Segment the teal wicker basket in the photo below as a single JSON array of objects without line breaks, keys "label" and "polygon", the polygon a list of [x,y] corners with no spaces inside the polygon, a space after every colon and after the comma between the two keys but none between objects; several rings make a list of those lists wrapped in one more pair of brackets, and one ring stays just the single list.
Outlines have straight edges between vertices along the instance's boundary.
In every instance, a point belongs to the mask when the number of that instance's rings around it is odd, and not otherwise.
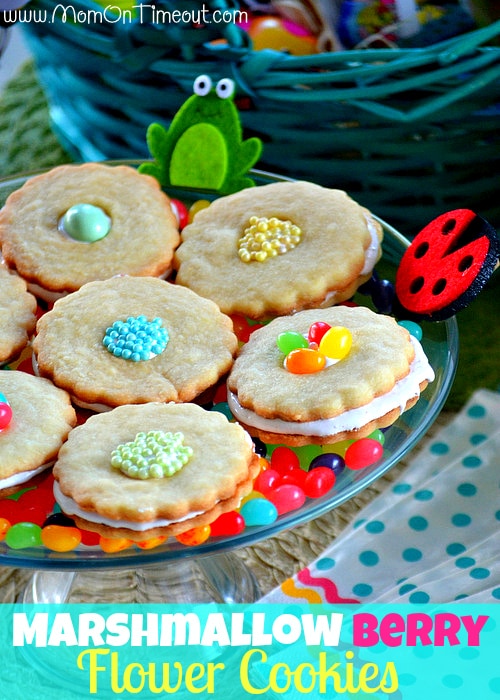
[{"label": "teal wicker basket", "polygon": [[500,228],[500,193],[498,189],[500,164],[500,48],[495,40],[500,33],[500,21],[426,48],[370,49],[324,53],[301,57],[271,50],[253,51],[245,34],[233,22],[211,23],[212,12],[236,12],[237,5],[228,0],[158,1],[157,6],[169,11],[181,8],[193,14],[204,7],[206,24],[150,22],[144,16],[132,21],[84,21],[103,8],[87,0],[73,1],[71,14],[61,15],[63,6],[52,0],[35,0],[28,5],[39,20],[23,24],[50,107],[52,123],[62,143],[80,160],[148,157],[144,132],[153,120],[168,126],[173,115],[191,93],[194,79],[203,72],[215,81],[230,76],[237,85],[237,101],[246,137],[257,134],[265,144],[259,168],[344,189],[366,206],[411,236],[441,212],[463,206],[474,209]]}]

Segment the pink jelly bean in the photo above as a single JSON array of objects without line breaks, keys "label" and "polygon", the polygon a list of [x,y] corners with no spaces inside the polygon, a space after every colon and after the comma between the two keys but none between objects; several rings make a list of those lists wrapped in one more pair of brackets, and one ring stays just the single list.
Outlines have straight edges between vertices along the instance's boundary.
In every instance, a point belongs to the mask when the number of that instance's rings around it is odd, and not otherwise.
[{"label": "pink jelly bean", "polygon": [[336,478],[334,471],[327,467],[317,467],[306,473],[306,476],[304,484],[304,491],[307,497],[312,498],[317,498],[326,494],[334,485]]},{"label": "pink jelly bean", "polygon": [[300,462],[298,457],[295,452],[289,448],[284,446],[280,446],[275,448],[271,456],[271,467],[281,473],[289,471],[296,468],[300,468]]},{"label": "pink jelly bean", "polygon": [[304,504],[306,497],[302,488],[292,484],[283,484],[267,495],[270,501],[275,505],[279,515],[281,515],[299,508]]},{"label": "pink jelly bean", "polygon": [[383,454],[383,446],[376,440],[369,438],[362,438],[351,444],[346,451],[345,456],[345,463],[347,467],[353,470],[361,469],[370,466],[379,460]]}]

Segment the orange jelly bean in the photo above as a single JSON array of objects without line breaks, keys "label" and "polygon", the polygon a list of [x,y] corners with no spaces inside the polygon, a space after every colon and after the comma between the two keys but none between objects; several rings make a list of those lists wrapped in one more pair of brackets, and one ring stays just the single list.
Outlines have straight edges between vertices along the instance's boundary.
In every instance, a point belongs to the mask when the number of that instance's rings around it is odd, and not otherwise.
[{"label": "orange jelly bean", "polygon": [[307,374],[319,372],[325,367],[326,359],[324,355],[316,350],[308,348],[301,348],[294,350],[287,355],[285,362],[285,368],[290,372],[296,374]]},{"label": "orange jelly bean", "polygon": [[10,521],[5,518],[1,517],[0,518],[0,541],[3,541],[5,537],[8,530],[10,529],[11,525]]},{"label": "orange jelly bean", "polygon": [[114,553],[125,550],[132,545],[132,541],[125,538],[108,538],[101,536],[99,542],[99,544],[102,550],[107,553]]},{"label": "orange jelly bean", "polygon": [[210,537],[211,531],[210,525],[206,525],[193,528],[177,535],[176,538],[181,544],[188,546],[195,546],[200,544],[206,541]]},{"label": "orange jelly bean", "polygon": [[165,536],[157,536],[144,541],[138,542],[136,544],[137,547],[144,550],[152,549],[162,544],[168,538]]},{"label": "orange jelly bean", "polygon": [[53,524],[55,525],[48,525],[42,528],[41,537],[42,543],[49,549],[53,551],[62,552],[73,551],[81,542],[82,537],[79,529],[75,527],[64,526]]}]

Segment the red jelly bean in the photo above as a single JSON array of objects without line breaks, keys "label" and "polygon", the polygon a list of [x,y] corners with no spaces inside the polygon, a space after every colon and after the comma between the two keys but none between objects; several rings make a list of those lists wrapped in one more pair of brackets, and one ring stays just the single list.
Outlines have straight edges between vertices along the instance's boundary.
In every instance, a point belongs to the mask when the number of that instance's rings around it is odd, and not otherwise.
[{"label": "red jelly bean", "polygon": [[334,485],[336,478],[335,473],[327,467],[317,467],[306,474],[304,485],[304,491],[307,497],[312,498],[317,498],[326,494]]},{"label": "red jelly bean", "polygon": [[170,204],[174,214],[176,217],[180,231],[188,224],[189,218],[189,213],[187,208],[182,201],[174,198],[170,198]]},{"label": "red jelly bean", "polygon": [[281,515],[299,508],[303,505],[306,499],[304,491],[298,486],[290,484],[283,484],[267,495],[267,497],[276,507],[279,516]]},{"label": "red jelly bean", "polygon": [[325,334],[331,326],[327,323],[319,321],[312,324],[309,329],[308,335],[308,339],[310,343],[314,343],[318,345]]},{"label": "red jelly bean", "polygon": [[275,448],[271,456],[271,468],[281,473],[295,469],[300,468],[300,462],[297,454],[287,447],[283,446]]},{"label": "red jelly bean", "polygon": [[362,438],[350,445],[345,454],[345,463],[347,467],[353,470],[361,469],[371,465],[378,461],[383,456],[383,446],[376,440],[369,438]]},{"label": "red jelly bean", "polygon": [[276,487],[280,478],[280,473],[276,470],[271,468],[263,471],[259,474],[254,483],[254,490],[265,495],[269,493],[274,487]]},{"label": "red jelly bean", "polygon": [[284,484],[293,484],[303,489],[304,484],[307,474],[308,473],[301,469],[293,469],[281,475],[279,481],[278,485],[280,486]]},{"label": "red jelly bean", "polygon": [[85,530],[81,530],[81,544],[87,546],[91,547],[99,545],[101,537],[98,533]]},{"label": "red jelly bean", "polygon": [[12,525],[24,521],[25,519],[23,516],[22,510],[19,505],[15,500],[7,498],[0,500],[0,517],[8,520]]},{"label": "red jelly bean", "polygon": [[240,341],[244,343],[248,342],[252,330],[248,323],[247,319],[243,315],[235,314],[231,316],[233,324],[233,330],[235,334]]},{"label": "red jelly bean", "polygon": [[219,516],[215,521],[211,523],[211,536],[215,537],[228,536],[234,536],[242,532],[245,528],[245,521],[242,515],[235,511],[230,511]]}]

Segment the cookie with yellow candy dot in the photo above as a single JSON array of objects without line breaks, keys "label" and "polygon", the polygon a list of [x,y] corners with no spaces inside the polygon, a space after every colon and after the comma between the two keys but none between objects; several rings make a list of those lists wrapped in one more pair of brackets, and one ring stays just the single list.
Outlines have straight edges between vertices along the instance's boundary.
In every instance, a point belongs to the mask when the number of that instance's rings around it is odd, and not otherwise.
[{"label": "cookie with yellow candy dot", "polygon": [[30,337],[35,328],[36,320],[36,299],[27,290],[26,283],[17,275],[9,271],[4,265],[0,264],[0,363],[4,363],[17,356],[27,344]]},{"label": "cookie with yellow candy dot", "polygon": [[76,290],[89,281],[105,279],[120,274],[163,277],[169,273],[174,250],[179,241],[178,226],[169,201],[154,178],[140,174],[130,166],[113,166],[97,163],[87,163],[80,165],[63,165],[27,180],[25,184],[9,196],[0,214],[0,241],[5,262],[27,281],[34,294],[48,301]]},{"label": "cookie with yellow candy dot", "polygon": [[217,412],[210,412],[194,404],[163,404],[154,402],[141,405],[127,405],[90,417],[85,424],[73,430],[54,467],[56,499],[63,511],[74,519],[78,526],[98,532],[105,537],[120,538],[141,542],[152,537],[176,535],[213,522],[223,513],[233,510],[250,491],[259,470],[259,457],[255,454],[252,440],[242,428]]},{"label": "cookie with yellow candy dot", "polygon": [[328,309],[306,310],[293,315],[277,318],[253,333],[235,361],[228,379],[228,404],[235,418],[252,434],[268,443],[293,445],[324,444],[365,437],[376,428],[387,427],[416,402],[429,381],[433,381],[434,373],[418,340],[391,317],[377,314],[364,307],[337,306]]},{"label": "cookie with yellow candy dot", "polygon": [[186,402],[194,399],[229,371],[238,346],[230,318],[222,313],[214,303],[183,287],[156,278],[124,276],[86,284],[78,291],[58,300],[50,311],[43,315],[38,322],[33,347],[39,373],[70,393],[75,403],[91,410],[105,410],[119,405],[160,401]]},{"label": "cookie with yellow candy dot", "polygon": [[308,308],[336,304],[352,296],[360,284],[368,279],[381,253],[382,228],[368,211],[359,205],[344,192],[305,182],[289,181],[251,188],[220,198],[196,213],[191,223],[183,229],[181,244],[175,254],[176,282],[216,302],[224,313],[232,314],[239,313],[255,319],[287,314]]},{"label": "cookie with yellow candy dot", "polygon": [[61,446],[76,423],[76,415],[67,392],[55,387],[50,381],[15,370],[0,370],[0,492],[4,495],[19,490],[19,485],[27,482],[53,463]]}]

